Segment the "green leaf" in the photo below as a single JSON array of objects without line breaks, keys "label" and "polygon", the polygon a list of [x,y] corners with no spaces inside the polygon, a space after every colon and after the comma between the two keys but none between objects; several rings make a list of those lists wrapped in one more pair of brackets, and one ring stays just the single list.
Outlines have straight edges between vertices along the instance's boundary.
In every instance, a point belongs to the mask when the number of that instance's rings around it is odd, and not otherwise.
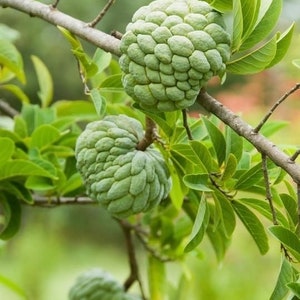
[{"label": "green leaf", "polygon": [[224,170],[222,174],[222,180],[225,181],[232,178],[234,174],[236,171],[237,165],[237,161],[236,157],[232,154],[230,153],[226,161]]},{"label": "green leaf", "polygon": [[21,214],[21,206],[19,201],[14,196],[14,195],[9,194],[5,197],[2,193],[0,200],[0,207],[2,207],[4,214],[4,218],[5,220],[0,233],[0,239],[4,240],[8,240],[18,232],[20,226]]},{"label": "green leaf", "polygon": [[6,277],[5,277],[0,274],[0,285],[4,286],[5,287],[13,292],[23,299],[25,300],[29,300],[28,299],[26,295],[24,290],[22,289],[15,283]]},{"label": "green leaf", "polygon": [[288,287],[299,300],[300,296],[300,283],[298,282],[292,282],[287,284]]},{"label": "green leaf", "polygon": [[112,54],[103,50],[99,48],[97,48],[92,59],[93,63],[97,66],[98,72],[98,73],[102,73],[106,68],[108,68],[111,62],[112,58]]},{"label": "green leaf", "polygon": [[[276,24],[280,15],[282,8],[282,0],[271,0],[271,2],[269,6],[264,15],[263,15],[253,31],[243,43],[240,48],[240,52],[251,48],[265,39],[272,31]],[[260,13],[262,10],[261,8]]]},{"label": "green leaf", "polygon": [[244,205],[239,202],[235,201],[232,201],[233,207],[240,220],[241,220],[252,237],[256,244],[261,254],[265,254],[268,251],[269,247],[268,242],[268,238],[267,236],[263,225],[256,215],[249,209]]},{"label": "green leaf", "polygon": [[206,2],[211,2],[210,4],[217,10],[221,12],[223,12],[230,11],[232,8],[232,0],[211,0],[213,1],[208,1]]},{"label": "green leaf", "polygon": [[195,190],[199,191],[208,192],[212,191],[208,186],[208,174],[204,173],[206,174],[189,174],[184,176],[183,179],[184,184],[189,188]]},{"label": "green leaf", "polygon": [[26,80],[24,71],[23,66],[23,61],[21,55],[15,46],[7,40],[1,39],[0,40],[0,65],[2,65],[2,68],[7,68],[18,78],[21,83],[25,84]]},{"label": "green leaf", "polygon": [[216,125],[215,125],[210,121],[206,118],[203,118],[204,123],[206,128],[208,132],[208,134],[212,142],[213,150],[214,148],[217,157],[219,166],[221,166],[225,158],[225,154],[226,144],[225,139],[222,133],[217,127]]},{"label": "green leaf", "polygon": [[233,154],[236,158],[238,162],[241,158],[243,154],[243,138],[240,136],[235,132],[228,126],[227,125],[225,133],[226,147],[226,159],[231,154]]},{"label": "green leaf", "polygon": [[288,229],[284,227],[279,225],[276,225],[269,228],[270,232],[283,244],[298,261],[300,260],[300,241],[298,237],[295,233]]},{"label": "green leaf", "polygon": [[238,181],[236,182],[235,189],[240,190],[246,189],[253,186],[253,185],[257,183],[263,178],[262,167],[261,163],[256,164],[256,165],[244,172],[238,177]]},{"label": "green leaf", "polygon": [[4,193],[8,193],[13,195],[18,199],[23,201],[29,204],[31,204],[33,203],[33,199],[30,191],[23,186],[25,185],[16,182],[10,181],[2,181],[2,183],[0,185],[0,191],[3,191]]},{"label": "green leaf", "polygon": [[114,74],[116,75],[107,76],[101,83],[98,88],[102,92],[123,92],[124,90],[121,79],[122,78],[122,74]]},{"label": "green leaf", "polygon": [[203,165],[207,170],[209,172],[213,171],[213,161],[210,153],[206,146],[202,143],[198,141],[196,141],[192,140],[194,141],[189,141],[190,145],[195,153],[202,162]]},{"label": "green leaf", "polygon": [[79,100],[73,101],[65,100],[61,100],[54,103],[53,108],[55,108],[57,112],[57,116],[60,118],[72,116],[74,117],[74,120],[87,120],[96,119],[97,116],[94,104],[93,103],[89,101]]},{"label": "green leaf", "polygon": [[149,256],[148,261],[148,278],[149,288],[151,300],[164,300],[165,298],[166,286],[166,278],[165,263],[152,256]]},{"label": "green leaf", "polygon": [[260,72],[267,68],[274,58],[276,54],[277,48],[276,40],[276,36],[269,41],[260,47],[245,55],[234,60],[229,61],[227,65],[226,70],[231,73],[236,74],[243,75],[248,74],[252,74]]},{"label": "green leaf", "polygon": [[260,8],[261,1],[259,0],[241,0],[242,9],[243,15],[243,38],[241,39],[245,40],[251,33],[252,32],[257,21]]},{"label": "green leaf", "polygon": [[280,130],[286,127],[289,123],[285,121],[271,121],[266,123],[265,123],[263,127],[262,127],[260,131],[265,137],[269,137],[273,135],[279,131]]},{"label": "green leaf", "polygon": [[41,149],[45,148],[53,143],[59,139],[61,135],[58,129],[51,125],[45,124],[36,128],[33,132],[31,137],[31,141],[30,145],[32,148],[37,147],[35,148]]},{"label": "green leaf", "polygon": [[[239,201],[254,209],[271,221],[273,220],[273,218],[269,203],[265,200],[262,200],[254,198],[240,198]],[[277,219],[279,223],[285,226],[288,226],[289,224],[287,220],[283,214],[282,213],[282,212],[275,208],[276,216]]]},{"label": "green leaf", "polygon": [[9,161],[3,164],[0,169],[0,181],[12,178],[21,176],[25,177],[27,176],[34,175],[48,177],[53,179],[57,178],[39,166],[29,161],[21,159],[16,159],[12,161]]},{"label": "green leaf", "polygon": [[43,62],[36,56],[31,56],[31,59],[33,63],[37,77],[39,85],[39,89],[38,95],[40,99],[42,108],[43,107],[48,107],[52,101],[53,95],[53,83],[52,78],[47,68]]},{"label": "green leaf", "polygon": [[95,108],[96,111],[99,117],[103,116],[105,114],[106,110],[106,101],[104,97],[101,94],[100,90],[96,88],[95,88],[91,90],[90,91],[90,96],[94,104]]},{"label": "green leaf", "polygon": [[274,289],[270,298],[270,300],[283,300],[287,294],[288,292],[287,284],[293,281],[294,279],[294,272],[293,267],[292,267],[290,262],[285,258],[283,258],[278,278]]},{"label": "green leaf", "polygon": [[73,49],[76,49],[81,47],[81,43],[80,42],[77,38],[76,36],[66,29],[60,26],[57,26],[57,27],[64,36],[68,41],[71,45]]},{"label": "green leaf", "polygon": [[191,233],[186,246],[185,247],[184,252],[189,252],[199,245],[203,238],[209,219],[209,211],[207,208],[207,204],[206,199],[203,192],[199,205],[197,213]]},{"label": "green leaf", "polygon": [[94,76],[98,71],[98,67],[97,66],[88,55],[82,48],[78,48],[76,49],[72,49],[72,52],[77,59],[80,63],[81,71],[84,75],[86,78],[90,78]]},{"label": "green leaf", "polygon": [[181,181],[179,177],[180,176],[176,170],[175,166],[173,164],[169,164],[169,168],[171,176],[172,182],[172,188],[169,195],[171,199],[172,203],[178,211],[181,209],[184,200],[185,192],[186,192],[182,187]]},{"label": "green leaf", "polygon": [[286,211],[290,219],[294,225],[295,227],[298,223],[298,211],[296,199],[294,199],[291,195],[283,193],[279,195]]},{"label": "green leaf", "polygon": [[232,35],[232,43],[231,47],[233,52],[237,51],[240,47],[242,37],[243,33],[243,17],[241,0],[233,0],[233,30],[234,28]]},{"label": "green leaf", "polygon": [[66,182],[62,188],[61,187],[60,193],[62,196],[67,194],[77,189],[78,189],[83,186],[83,183],[82,178],[79,173],[74,173]]},{"label": "green leaf", "polygon": [[219,190],[215,189],[214,188],[214,192],[213,196],[214,200],[218,202],[218,205],[221,209],[221,217],[222,221],[221,223],[224,230],[224,235],[229,239],[232,235],[236,225],[236,221],[234,211],[230,201],[229,202],[228,198],[223,195]]},{"label": "green leaf", "polygon": [[0,88],[3,89],[4,89],[14,94],[21,102],[25,103],[29,103],[30,101],[26,94],[25,94],[21,88],[16,85],[12,84],[2,84],[4,85],[0,85]]},{"label": "green leaf", "polygon": [[9,138],[5,137],[0,137],[0,165],[10,159],[12,155],[13,154],[15,149],[15,145],[13,141]]},{"label": "green leaf", "polygon": [[283,34],[279,35],[279,38],[276,43],[277,43],[277,49],[275,57],[273,59],[267,67],[270,68],[281,61],[287,52],[291,43],[292,38],[294,30],[295,24],[294,22]]}]

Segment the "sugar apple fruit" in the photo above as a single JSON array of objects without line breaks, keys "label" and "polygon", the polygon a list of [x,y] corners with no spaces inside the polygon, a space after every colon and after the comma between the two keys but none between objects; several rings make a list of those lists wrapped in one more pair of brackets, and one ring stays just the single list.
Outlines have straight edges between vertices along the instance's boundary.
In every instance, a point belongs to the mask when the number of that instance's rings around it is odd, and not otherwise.
[{"label": "sugar apple fruit", "polygon": [[230,35],[226,32],[223,18],[221,14],[213,9],[207,2],[196,0],[158,0],[151,2],[148,6],[144,6],[137,10],[133,16],[132,22],[128,24],[126,31],[121,40],[121,48],[120,66],[124,73],[122,80],[125,90],[141,108],[150,111],[171,111],[185,108],[191,106],[195,101],[200,89],[204,86],[211,77],[217,75],[222,76],[225,72],[225,64],[230,58]]},{"label": "sugar apple fruit", "polygon": [[114,216],[124,218],[134,214],[147,211],[156,205],[169,194],[171,185],[169,172],[163,157],[158,151],[151,146],[144,151],[138,150],[137,145],[144,135],[141,123],[135,119],[122,115],[112,115],[106,117],[102,120],[89,123],[81,134],[77,140],[75,152],[77,163],[77,167],[83,178],[89,196],[97,201],[107,208],[108,212]]},{"label": "sugar apple fruit", "polygon": [[121,284],[110,274],[100,269],[93,269],[85,272],[80,275],[76,280],[74,284],[71,288],[69,292],[69,300],[124,300],[125,294],[124,290]]}]

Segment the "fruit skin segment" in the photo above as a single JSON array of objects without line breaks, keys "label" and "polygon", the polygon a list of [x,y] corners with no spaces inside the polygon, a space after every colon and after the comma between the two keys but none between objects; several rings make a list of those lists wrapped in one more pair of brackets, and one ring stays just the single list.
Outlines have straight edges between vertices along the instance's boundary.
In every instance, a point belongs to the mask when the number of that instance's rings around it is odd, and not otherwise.
[{"label": "fruit skin segment", "polygon": [[95,121],[88,124],[77,140],[75,151],[75,155],[77,160],[77,167],[83,179],[89,197],[97,201],[104,206],[111,215],[120,218],[125,218],[131,215],[142,212],[146,212],[161,202],[169,193],[171,186],[170,174],[163,157],[153,146],[149,146],[146,150],[142,151],[137,149],[137,145],[144,135],[143,129],[141,123],[134,119],[124,115],[110,115],[99,121]]},{"label": "fruit skin segment", "polygon": [[122,82],[125,90],[141,108],[150,111],[171,111],[183,109],[193,105],[200,90],[212,77],[217,75],[221,77],[226,72],[226,63],[229,59],[231,52],[230,47],[231,41],[230,36],[226,31],[223,16],[212,8],[207,2],[196,0],[156,0],[136,11],[126,29],[126,33],[122,36],[120,49],[122,53],[119,61],[123,74]]},{"label": "fruit skin segment", "polygon": [[141,297],[125,293],[123,286],[109,273],[101,269],[91,269],[81,274],[77,277],[75,282],[69,291],[68,299],[71,300],[141,300]]}]

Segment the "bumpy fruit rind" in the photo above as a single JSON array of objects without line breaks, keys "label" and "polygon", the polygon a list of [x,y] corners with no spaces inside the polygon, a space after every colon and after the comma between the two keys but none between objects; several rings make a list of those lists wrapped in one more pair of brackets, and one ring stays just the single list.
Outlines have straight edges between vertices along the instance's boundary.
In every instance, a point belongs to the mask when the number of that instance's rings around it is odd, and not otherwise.
[{"label": "bumpy fruit rind", "polygon": [[125,293],[122,286],[111,274],[104,271],[100,269],[93,269],[85,272],[80,275],[76,280],[74,284],[71,288],[69,292],[69,300],[124,300]]},{"label": "bumpy fruit rind", "polygon": [[124,218],[134,214],[147,211],[159,204],[162,199],[166,198],[170,190],[171,185],[169,172],[164,159],[160,153],[151,146],[144,151],[136,149],[137,145],[144,135],[141,123],[135,119],[122,115],[112,115],[106,117],[102,120],[89,123],[79,137],[76,144],[75,154],[77,161],[77,167],[84,180],[88,195],[93,199],[96,200],[105,207],[110,214],[120,218]]},{"label": "bumpy fruit rind", "polygon": [[144,109],[150,111],[170,111],[187,108],[194,103],[199,91],[208,81],[211,77],[217,75],[222,76],[225,72],[226,67],[225,63],[230,59],[230,36],[226,31],[222,15],[216,11],[205,1],[193,0],[157,0],[151,2],[148,6],[144,6],[137,10],[127,27],[126,32],[122,38],[120,47],[122,54],[120,61],[120,66],[124,73],[122,81],[126,92]]}]

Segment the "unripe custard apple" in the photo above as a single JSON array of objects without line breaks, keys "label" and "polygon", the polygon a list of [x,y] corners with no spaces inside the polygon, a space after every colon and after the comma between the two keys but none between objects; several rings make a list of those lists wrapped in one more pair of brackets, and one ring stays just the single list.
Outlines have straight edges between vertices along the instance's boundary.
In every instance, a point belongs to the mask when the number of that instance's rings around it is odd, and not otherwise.
[{"label": "unripe custard apple", "polygon": [[110,115],[99,121],[95,121],[88,124],[77,140],[75,152],[77,163],[77,167],[84,180],[88,196],[102,204],[114,217],[124,218],[137,213],[144,212],[159,204],[162,199],[166,198],[170,190],[171,185],[169,172],[162,154],[151,146],[144,151],[136,149],[138,144],[144,136],[142,125],[137,120],[124,115]]},{"label": "unripe custard apple", "polygon": [[125,293],[123,288],[121,284],[109,273],[100,269],[93,269],[85,272],[80,275],[76,280],[74,284],[71,288],[69,292],[69,300],[125,300]]},{"label": "unripe custard apple", "polygon": [[121,68],[124,73],[122,80],[125,90],[141,108],[150,111],[172,111],[186,108],[192,105],[195,101],[200,89],[207,83],[210,78],[216,75],[222,76],[225,72],[226,67],[225,63],[230,59],[230,35],[226,32],[223,17],[220,12],[215,11],[206,1],[192,0],[157,0],[151,2],[148,6],[144,6],[137,10],[128,26],[122,38],[120,47],[122,54],[119,61]]}]

